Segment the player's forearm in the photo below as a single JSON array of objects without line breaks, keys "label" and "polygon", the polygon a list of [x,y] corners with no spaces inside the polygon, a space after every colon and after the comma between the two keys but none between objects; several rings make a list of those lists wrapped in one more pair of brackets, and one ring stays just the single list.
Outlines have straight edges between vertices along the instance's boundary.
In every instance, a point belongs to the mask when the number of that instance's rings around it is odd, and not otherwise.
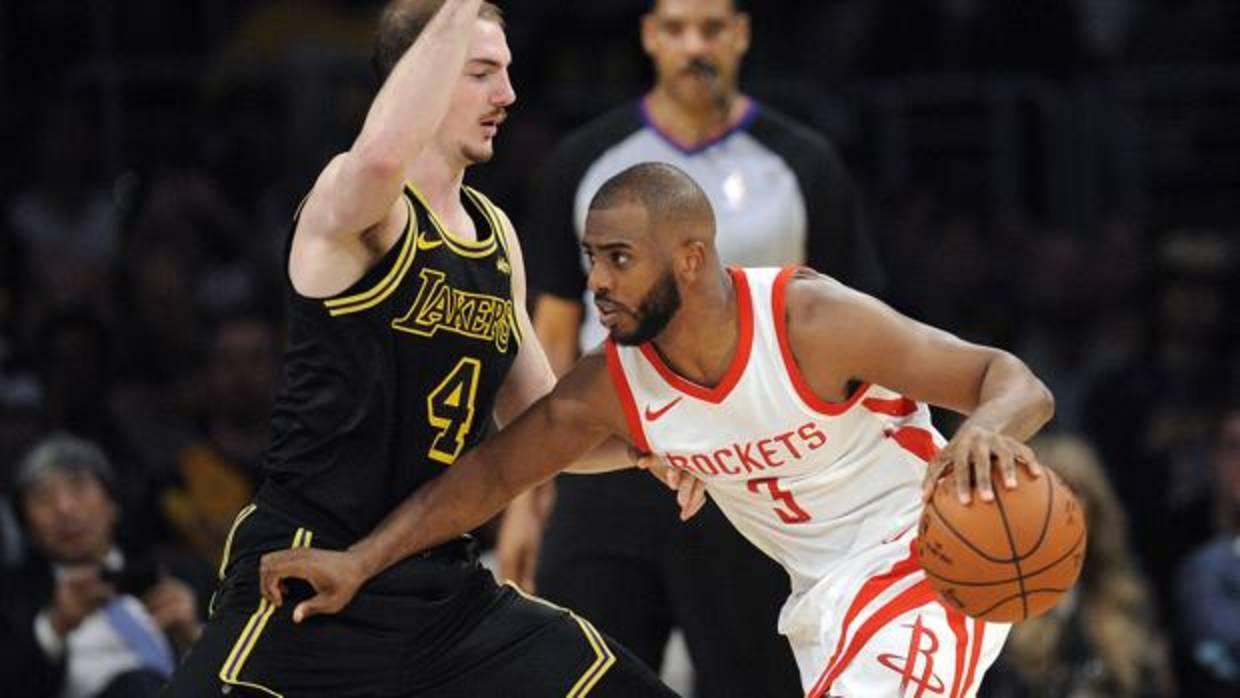
[{"label": "player's forearm", "polygon": [[989,362],[980,386],[978,406],[964,423],[1002,433],[1024,442],[1038,432],[1054,415],[1054,400],[1051,392],[1022,361],[1005,352],[998,352]]},{"label": "player's forearm", "polygon": [[488,469],[485,463],[466,454],[443,475],[424,485],[384,519],[372,533],[351,547],[351,551],[358,555],[367,578],[371,578],[402,559],[452,539],[476,528],[498,513],[518,492]]},{"label": "player's forearm", "polygon": [[372,533],[352,547],[369,578],[404,558],[473,530],[496,515],[521,492],[548,479],[568,463],[599,443],[603,436],[588,429],[573,428],[555,417],[556,411],[545,397],[502,432],[462,456],[440,476],[425,484],[383,520]]},{"label": "player's forearm", "polygon": [[628,444],[616,437],[612,437],[589,452],[578,458],[565,469],[569,472],[583,474],[609,472],[624,469],[635,466]]},{"label": "player's forearm", "polygon": [[376,166],[376,170],[393,169],[401,176],[403,168],[430,140],[447,112],[457,78],[462,73],[473,27],[479,12],[480,0],[447,0],[418,38],[395,65],[373,102],[360,133],[350,152],[356,155],[360,162]]}]

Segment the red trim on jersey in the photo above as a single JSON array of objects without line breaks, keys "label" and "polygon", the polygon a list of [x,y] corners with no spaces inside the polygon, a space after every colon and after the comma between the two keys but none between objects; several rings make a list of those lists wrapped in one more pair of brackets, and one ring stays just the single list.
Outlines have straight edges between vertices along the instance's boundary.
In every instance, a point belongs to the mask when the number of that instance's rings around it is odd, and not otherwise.
[{"label": "red trim on jersey", "polygon": [[951,688],[948,694],[948,698],[962,698],[966,693],[959,692],[965,672],[965,654],[968,648],[968,635],[965,616],[957,610],[945,607],[947,612],[947,621],[956,641],[955,662]]},{"label": "red trim on jersey", "polygon": [[981,620],[975,619],[973,637],[974,642],[970,655],[968,667],[961,696],[967,696],[974,682],[976,670],[978,666],[985,633],[986,623]]},{"label": "red trim on jersey", "polygon": [[643,452],[650,452],[651,448],[645,436],[638,410],[634,397],[618,353],[618,349],[613,340],[607,339],[605,343],[607,359],[608,370],[618,397],[624,409],[630,433],[634,446]]},{"label": "red trim on jersey", "polygon": [[819,397],[810,386],[804,377],[797,363],[788,338],[786,308],[786,286],[791,277],[799,268],[795,266],[787,266],[776,277],[773,289],[773,316],[779,345],[785,368],[798,394],[804,402],[814,410],[830,416],[835,416],[844,413],[856,403],[867,391],[870,386],[868,383],[861,385],[845,402],[829,402]]},{"label": "red trim on jersey", "polygon": [[891,436],[903,448],[928,463],[937,455],[940,450],[929,430],[919,427],[906,426],[895,431]]},{"label": "red trim on jersey", "polygon": [[708,388],[694,383],[682,377],[665,364],[651,343],[641,345],[640,350],[666,383],[676,390],[698,399],[718,405],[724,400],[739,381],[744,372],[751,354],[753,339],[753,313],[752,300],[747,279],[743,270],[736,268],[729,268],[736,294],[740,325],[737,346],[732,362],[724,376],[714,388]]},{"label": "red trim on jersey", "polygon": [[829,668],[811,690],[808,698],[821,698],[831,687],[833,683],[874,635],[898,617],[916,608],[934,602],[937,597],[927,581],[923,580],[902,592],[877,611],[861,625],[845,653],[834,666]]},{"label": "red trim on jersey", "polygon": [[[910,544],[910,552],[908,557],[894,564],[888,572],[869,578],[862,587],[847,610],[840,632],[836,647],[827,664],[824,676],[834,667],[844,649],[848,631],[853,621],[874,599],[897,582],[920,569],[917,556],[916,537]],[[811,690],[811,695],[815,695]]]},{"label": "red trim on jersey", "polygon": [[917,402],[905,397],[895,399],[865,398],[862,403],[865,408],[873,412],[895,417],[903,417],[913,415],[917,410]]}]

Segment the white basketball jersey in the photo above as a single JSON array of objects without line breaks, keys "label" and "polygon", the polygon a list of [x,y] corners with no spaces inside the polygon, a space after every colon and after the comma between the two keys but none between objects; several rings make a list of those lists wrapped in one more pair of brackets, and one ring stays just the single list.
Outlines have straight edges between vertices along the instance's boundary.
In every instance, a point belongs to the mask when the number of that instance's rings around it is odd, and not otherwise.
[{"label": "white basketball jersey", "polygon": [[877,385],[861,385],[845,403],[829,403],[813,394],[792,356],[786,330],[785,287],[795,268],[731,269],[740,315],[739,343],[731,366],[718,385],[710,389],[681,378],[665,365],[651,344],[628,348],[607,342],[609,368],[626,411],[633,440],[640,447],[663,455],[670,464],[704,480],[711,497],[742,535],[787,569],[794,598],[831,574],[870,574],[851,565],[915,527],[920,511],[920,487],[928,460],[945,441],[932,427],[927,407]]}]

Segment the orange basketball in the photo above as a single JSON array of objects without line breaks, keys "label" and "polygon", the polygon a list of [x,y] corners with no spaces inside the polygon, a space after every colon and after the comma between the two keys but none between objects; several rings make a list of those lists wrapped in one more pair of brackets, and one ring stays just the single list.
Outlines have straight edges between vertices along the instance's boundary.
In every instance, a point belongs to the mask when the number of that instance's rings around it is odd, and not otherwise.
[{"label": "orange basketball", "polygon": [[941,478],[921,517],[918,547],[921,565],[943,602],[972,617],[997,622],[1017,622],[1040,615],[1053,607],[1078,579],[1086,552],[1086,523],[1083,510],[1072,491],[1045,465],[1042,476],[1034,480],[1023,467],[1018,467],[1018,486],[1013,490],[1003,488],[997,468],[994,474],[996,500],[984,503],[975,492],[970,505],[960,504],[951,475]]}]

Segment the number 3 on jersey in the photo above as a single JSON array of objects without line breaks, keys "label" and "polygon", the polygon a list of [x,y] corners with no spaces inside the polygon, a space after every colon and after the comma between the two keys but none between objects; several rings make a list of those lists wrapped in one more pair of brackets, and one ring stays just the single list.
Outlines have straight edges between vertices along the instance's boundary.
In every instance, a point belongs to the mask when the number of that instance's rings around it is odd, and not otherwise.
[{"label": "number 3 on jersey", "polygon": [[474,419],[476,390],[481,370],[481,363],[477,358],[465,357],[460,360],[449,374],[427,397],[427,416],[432,428],[438,431],[428,452],[429,458],[450,466],[460,454]]},{"label": "number 3 on jersey", "polygon": [[799,506],[791,493],[780,486],[778,478],[759,478],[747,480],[747,488],[751,493],[760,494],[759,488],[765,489],[771,498],[780,505],[774,506],[774,510],[784,524],[796,524],[808,522],[812,519],[811,515]]}]

